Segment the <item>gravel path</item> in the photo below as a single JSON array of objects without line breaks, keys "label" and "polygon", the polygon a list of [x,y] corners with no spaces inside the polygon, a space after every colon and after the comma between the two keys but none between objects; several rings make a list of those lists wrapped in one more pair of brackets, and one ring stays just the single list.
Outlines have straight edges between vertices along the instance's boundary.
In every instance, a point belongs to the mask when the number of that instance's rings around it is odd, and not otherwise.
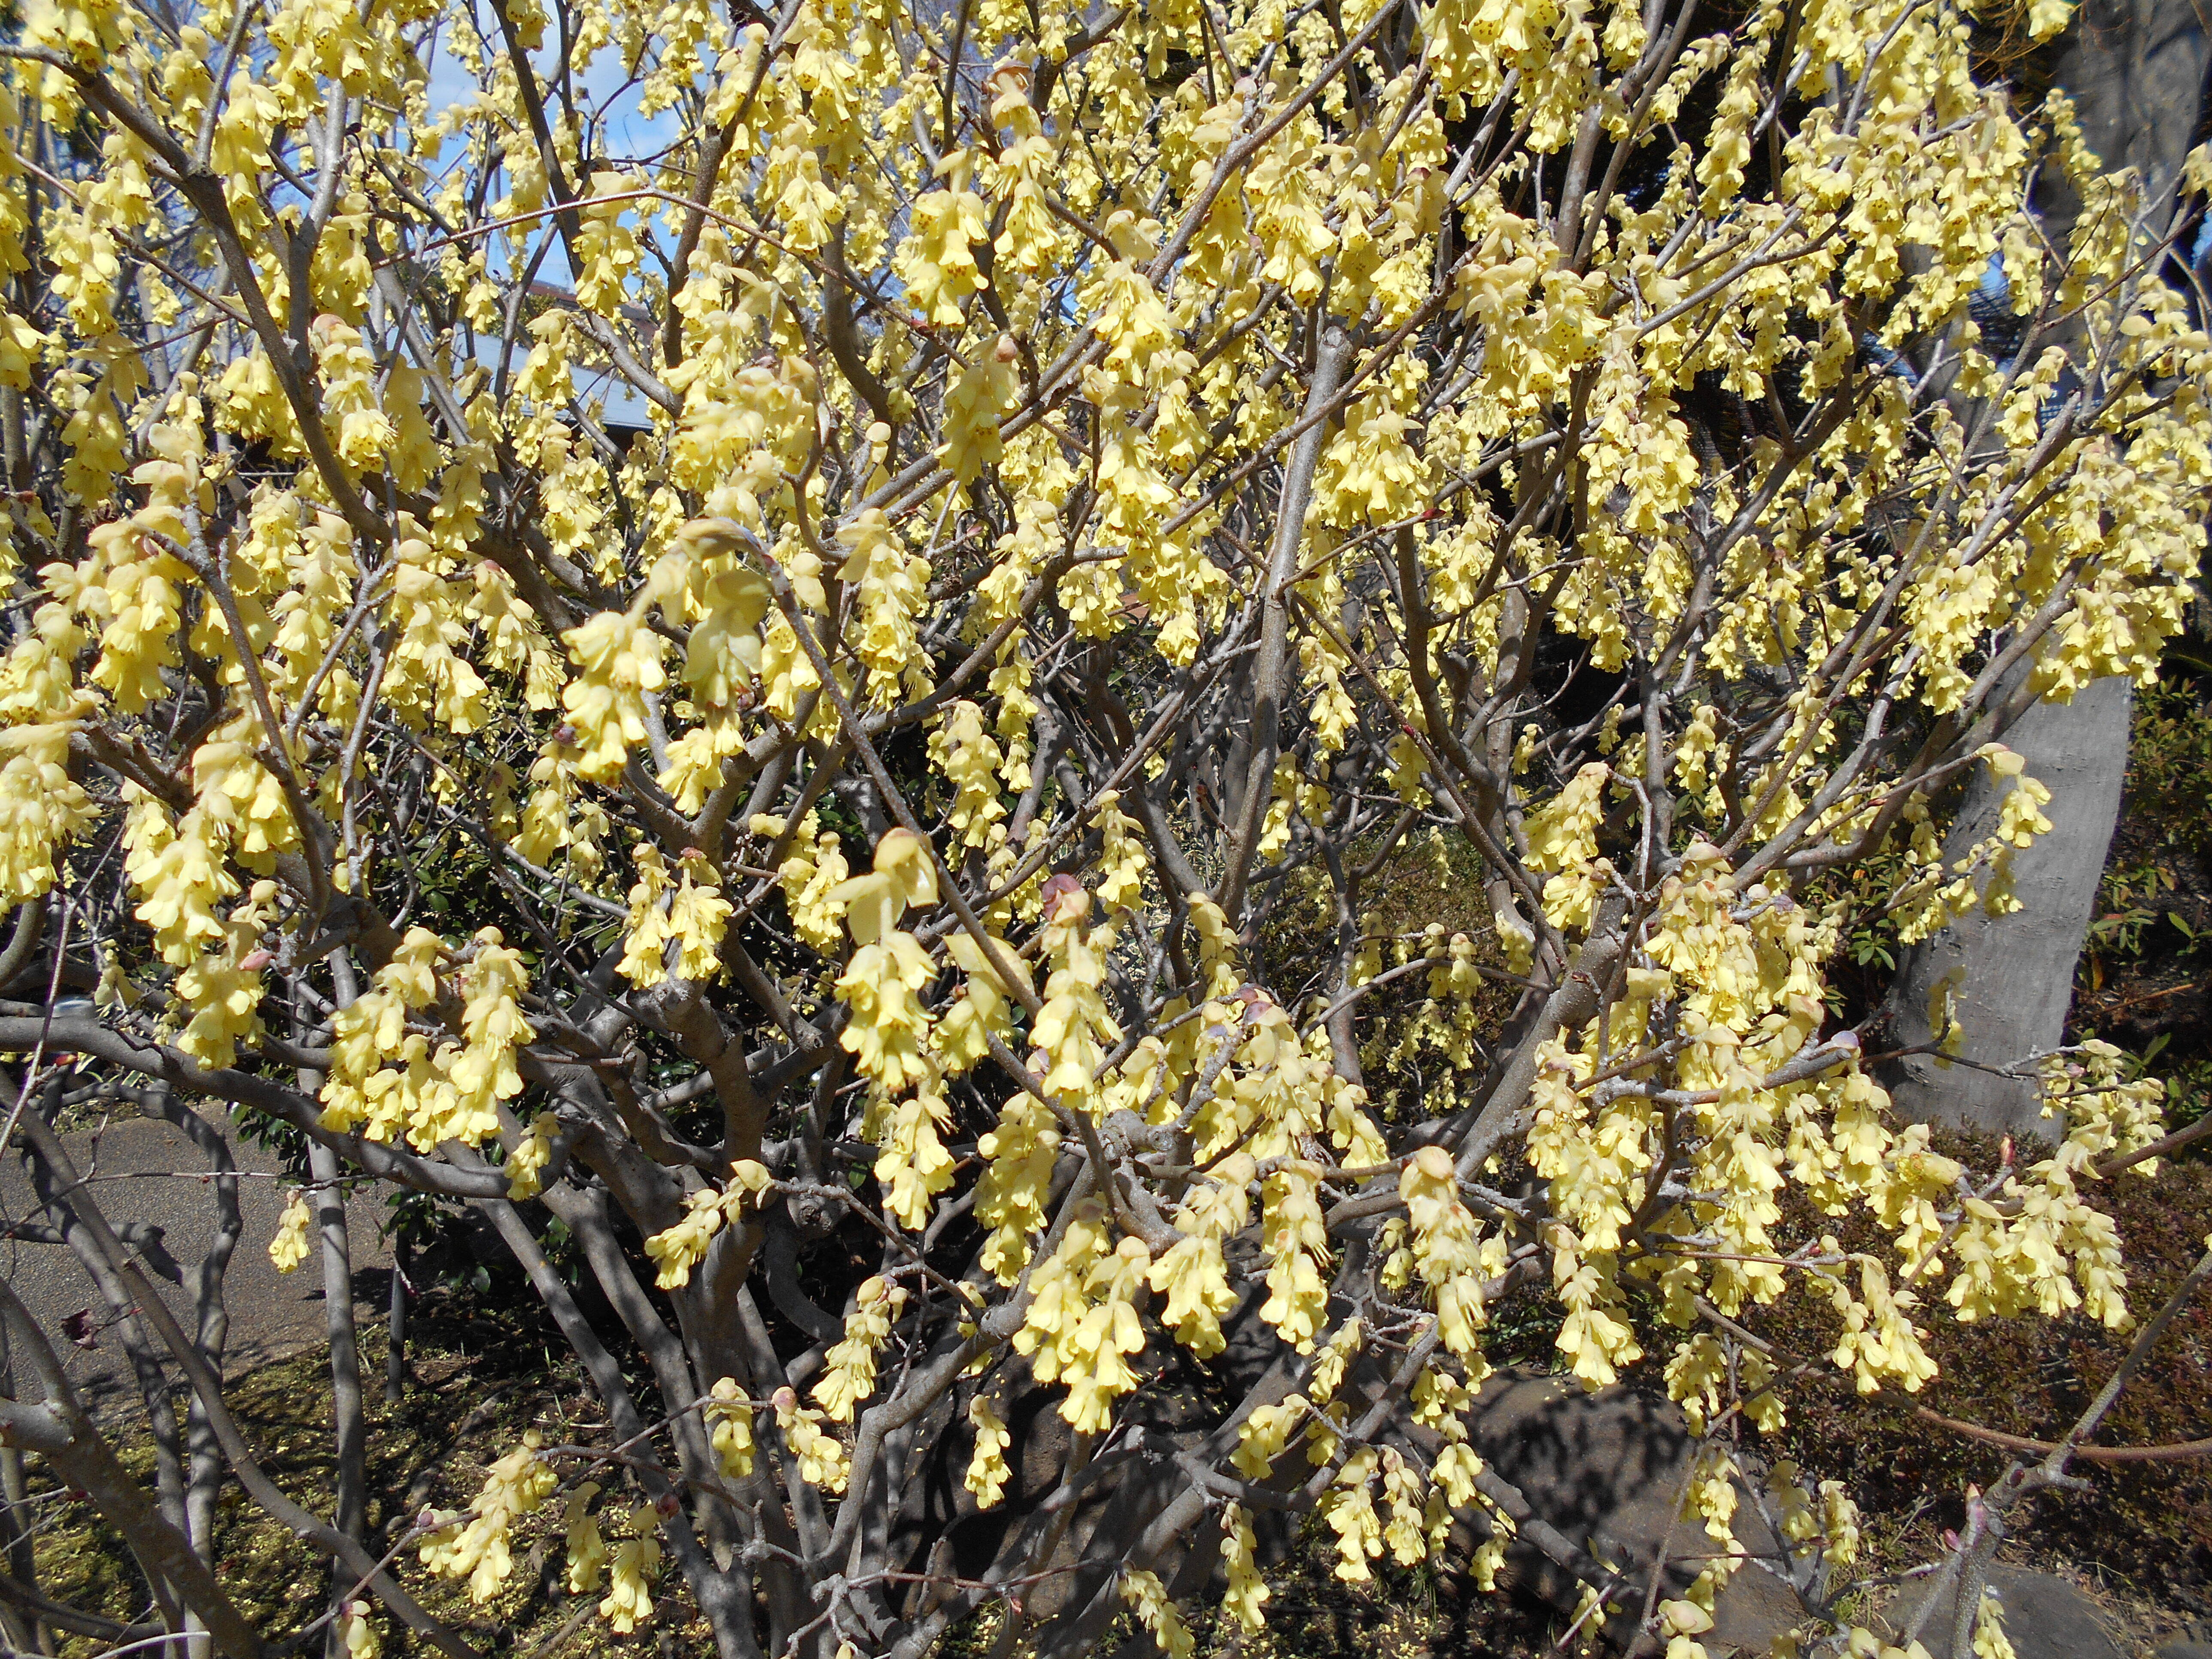
[{"label": "gravel path", "polygon": [[[133,1222],[161,1229],[160,1245],[183,1271],[184,1289],[155,1273],[149,1274],[187,1332],[197,1324],[191,1290],[216,1229],[215,1191],[201,1176],[205,1161],[182,1131],[165,1121],[133,1116],[63,1136],[67,1150],[111,1225]],[[230,1324],[223,1370],[230,1376],[326,1342],[320,1246],[289,1276],[276,1273],[267,1249],[288,1196],[278,1163],[267,1152],[232,1133],[243,1232],[230,1259],[223,1292]],[[118,1389],[135,1394],[126,1356],[99,1291],[66,1245],[0,1237],[0,1270],[64,1358],[73,1386],[94,1407],[119,1402]],[[356,1310],[364,1318],[382,1314],[388,1294],[392,1255],[377,1229],[386,1212],[382,1194],[364,1188],[348,1200]],[[0,1231],[47,1221],[20,1155],[0,1163]],[[67,1332],[89,1326],[94,1346],[72,1342]],[[18,1383],[29,1388],[26,1366],[17,1362]],[[161,1261],[142,1252],[142,1260],[158,1269]]]}]

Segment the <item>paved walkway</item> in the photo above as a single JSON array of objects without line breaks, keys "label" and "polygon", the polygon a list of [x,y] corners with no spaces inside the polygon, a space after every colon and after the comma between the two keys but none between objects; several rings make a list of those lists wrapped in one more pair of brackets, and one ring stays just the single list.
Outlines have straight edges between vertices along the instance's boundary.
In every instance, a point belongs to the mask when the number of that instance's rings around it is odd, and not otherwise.
[{"label": "paved walkway", "polygon": [[[216,1229],[215,1191],[200,1176],[205,1160],[181,1130],[162,1120],[118,1116],[101,1130],[78,1131],[63,1137],[68,1151],[110,1224],[134,1222],[161,1227],[162,1245],[184,1271],[185,1289],[149,1273],[188,1333],[197,1325],[191,1289]],[[320,1249],[316,1234],[308,1260],[289,1276],[276,1273],[267,1250],[288,1195],[278,1160],[233,1131],[228,1137],[239,1170],[239,1205],[244,1228],[226,1273],[225,1304],[231,1320],[223,1370],[231,1376],[326,1343]],[[65,1361],[72,1383],[92,1406],[114,1403],[118,1388],[136,1396],[126,1357],[97,1289],[67,1246],[0,1238],[0,1270]],[[348,1200],[356,1310],[363,1317],[382,1314],[388,1294],[391,1253],[377,1231],[386,1212],[382,1191],[363,1185]],[[0,1163],[0,1225],[47,1220],[18,1152]],[[96,1344],[88,1350],[72,1342],[66,1333],[77,1312],[87,1310]],[[17,1360],[18,1385],[33,1391],[24,1364]],[[210,1110],[208,1121],[229,1127]]]}]

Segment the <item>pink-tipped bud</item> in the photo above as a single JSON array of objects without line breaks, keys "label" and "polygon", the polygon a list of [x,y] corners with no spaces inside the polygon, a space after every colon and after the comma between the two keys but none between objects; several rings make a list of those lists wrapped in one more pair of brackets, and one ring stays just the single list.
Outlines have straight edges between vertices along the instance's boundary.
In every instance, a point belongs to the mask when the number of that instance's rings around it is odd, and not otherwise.
[{"label": "pink-tipped bud", "polygon": [[1077,876],[1063,872],[1054,875],[1043,884],[1041,896],[1045,920],[1069,927],[1081,921],[1089,911],[1090,897]]}]

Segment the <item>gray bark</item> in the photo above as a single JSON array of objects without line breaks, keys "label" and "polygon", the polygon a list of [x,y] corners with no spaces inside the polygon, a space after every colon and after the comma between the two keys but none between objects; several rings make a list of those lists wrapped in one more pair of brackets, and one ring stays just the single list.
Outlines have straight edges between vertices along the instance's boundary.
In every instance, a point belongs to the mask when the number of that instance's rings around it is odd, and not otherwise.
[{"label": "gray bark", "polygon": [[12,1447],[40,1453],[59,1478],[83,1492],[123,1539],[137,1560],[165,1624],[173,1631],[183,1628],[182,1604],[213,1634],[219,1650],[236,1659],[258,1659],[263,1650],[258,1637],[221,1588],[208,1564],[195,1554],[186,1536],[165,1516],[102,1438],[71,1390],[58,1359],[4,1279],[0,1279],[0,1317],[9,1324],[12,1346],[21,1350],[45,1398],[32,1403],[14,1396],[0,1401],[0,1434]]},{"label": "gray bark", "polygon": [[[1921,1054],[1899,1060],[1885,1079],[1897,1111],[1908,1119],[2017,1136],[2054,1139],[2058,1125],[2043,1116],[2031,1058],[2061,1043],[2078,959],[2117,817],[2125,766],[2131,696],[2127,681],[2115,678],[2093,683],[2067,704],[2032,704],[2002,738],[2053,794],[2044,812],[2054,827],[2030,848],[2014,852],[2012,869],[2021,910],[1994,919],[1977,911],[1905,954],[1889,995],[1889,1033],[1901,1048],[1929,1042],[1930,996],[1954,974],[1960,1063]],[[2009,783],[1994,785],[1985,767],[1976,769],[1944,851],[1948,864],[1993,832]]]},{"label": "gray bark", "polygon": [[[155,1486],[161,1516],[182,1534],[191,1536],[186,1510],[184,1451],[172,1389],[131,1289],[80,1219],[74,1197],[76,1176],[27,1146],[23,1154],[44,1211],[98,1291],[132,1370],[147,1415],[155,1457]],[[64,1081],[58,1073],[40,1084],[40,1098],[25,1103],[24,1117],[52,1116],[58,1113]]]},{"label": "gray bark", "polygon": [[[335,1508],[332,1524],[351,1539],[361,1540],[364,1528],[366,1421],[355,1327],[349,1243],[343,1191],[337,1182],[341,1170],[335,1154],[319,1143],[310,1143],[311,1171],[316,1182],[335,1424]],[[342,1563],[332,1564],[333,1602],[342,1603],[356,1578]],[[329,1659],[346,1659],[343,1638],[334,1623],[325,1638]]]},{"label": "gray bark", "polygon": [[[21,1451],[16,1447],[0,1448],[0,1552],[4,1552],[8,1571],[15,1583],[35,1593],[38,1582],[32,1536],[23,1519],[30,1514]],[[52,1650],[43,1620],[9,1606],[0,1621],[10,1644],[35,1654],[46,1655]],[[12,1357],[4,1321],[0,1319],[0,1398],[17,1398]]]},{"label": "gray bark", "polygon": [[[223,1133],[180,1102],[165,1084],[147,1092],[145,1111],[176,1125],[191,1139],[216,1176],[211,1183],[216,1226],[195,1275],[196,1342],[198,1357],[214,1375],[221,1377],[229,1322],[223,1286],[229,1262],[243,1231],[234,1157]],[[187,1537],[202,1559],[215,1564],[217,1504],[227,1468],[204,1403],[195,1392],[186,1397],[186,1445],[189,1464],[185,1506]],[[187,1613],[187,1629],[193,1638],[184,1650],[194,1659],[204,1659],[210,1649],[198,1613]]]},{"label": "gray bark", "polygon": [[2084,0],[2073,35],[2063,50],[2055,79],[2074,101],[2089,147],[2112,168],[2136,167],[2155,189],[2170,186],[2195,137],[2208,63],[2208,45],[2203,19],[2191,0]]},{"label": "gray bark", "polygon": [[[1905,955],[1887,1001],[1887,1027],[1901,1046],[1928,1041],[1929,994],[1955,973],[1963,1066],[1918,1055],[1894,1062],[1887,1079],[1897,1112],[1908,1120],[2051,1139],[2063,1126],[2042,1116],[2031,1065],[2022,1065],[2061,1043],[2075,976],[2117,817],[2124,777],[2131,697],[2125,682],[2107,679],[2085,689],[2068,705],[2033,705],[2003,738],[2054,794],[2046,813],[2055,828],[2013,860],[2022,911],[1998,919],[1974,914]],[[2212,44],[2191,0],[2087,0],[2058,62],[2057,82],[2074,100],[2089,146],[2111,167],[2137,167],[2154,190],[2172,187],[2196,132]],[[1945,854],[1954,860],[1993,829],[2005,789],[1981,773],[1969,784]],[[2051,171],[2046,222],[2053,243],[2063,247],[2078,206]]]},{"label": "gray bark", "polygon": [[393,1238],[393,1264],[388,1297],[387,1342],[385,1381],[385,1401],[390,1407],[403,1402],[407,1376],[405,1353],[407,1307],[407,1272],[411,1261],[411,1249],[403,1232]]},{"label": "gray bark", "polygon": [[[298,1538],[343,1562],[398,1617],[454,1659],[478,1659],[477,1651],[421,1607],[357,1541],[324,1523],[270,1480],[224,1405],[221,1382],[127,1254],[81,1179],[61,1140],[38,1111],[22,1113],[20,1127],[37,1159],[67,1192],[66,1207],[112,1275],[129,1285],[137,1307],[204,1406],[225,1458],[258,1507]],[[104,1458],[129,1488],[129,1503],[143,1504],[143,1496],[96,1431],[77,1409],[46,1340],[11,1291],[0,1280],[0,1306],[21,1340],[28,1331],[50,1408],[44,1420],[25,1416],[12,1405],[5,1407],[5,1425],[21,1446],[43,1452],[63,1478],[88,1491],[137,1550],[142,1532],[157,1548],[151,1557],[142,1555],[149,1584],[171,1585],[223,1648],[255,1659],[260,1638],[245,1626],[246,1647],[240,1648],[226,1629],[240,1619],[227,1598],[213,1603],[194,1586],[215,1582],[182,1532],[153,1510],[160,1529],[147,1534],[129,1507],[112,1510],[93,1476],[104,1480],[96,1461]],[[188,1575],[181,1579],[172,1566],[173,1544],[183,1550]],[[65,1458],[85,1457],[83,1479]]]},{"label": "gray bark", "polygon": [[[341,1165],[333,1149],[311,1139],[308,1152],[320,1243],[334,1420],[334,1528],[356,1542],[363,1537],[366,1516],[366,1421],[354,1311],[350,1242]],[[333,981],[341,1006],[350,1006],[359,988],[343,951],[331,953]],[[332,1559],[331,1595],[333,1611],[342,1611],[356,1579],[341,1560]],[[335,1617],[324,1638],[327,1659],[347,1659],[343,1638]],[[318,1082],[311,1073],[301,1073],[301,1089],[313,1090]]]}]

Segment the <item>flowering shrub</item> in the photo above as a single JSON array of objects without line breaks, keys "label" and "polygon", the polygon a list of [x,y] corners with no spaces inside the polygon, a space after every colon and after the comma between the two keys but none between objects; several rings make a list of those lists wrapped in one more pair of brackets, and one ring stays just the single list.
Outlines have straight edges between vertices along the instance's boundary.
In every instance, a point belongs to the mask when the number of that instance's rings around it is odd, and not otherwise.
[{"label": "flowering shrub", "polygon": [[[526,1443],[498,1458],[469,1510],[422,1518],[410,1568],[497,1593],[515,1531],[561,1500],[568,1586],[626,1633],[680,1583],[723,1654],[920,1654],[982,1607],[1066,1654],[1127,1610],[1173,1655],[1192,1643],[1179,1608],[1218,1565],[1243,1628],[1265,1626],[1255,1516],[1318,1516],[1347,1579],[1431,1558],[1471,1519],[1484,1583],[1517,1534],[1693,1659],[1761,1481],[1780,1569],[1807,1592],[1802,1651],[1885,1650],[1837,1619],[1856,1553],[1850,1494],[1818,1472],[1757,1468],[1736,1428],[1784,1422],[1786,1366],[1737,1316],[1796,1304],[1841,1336],[1805,1362],[1906,1395],[1930,1382],[1929,1322],[2134,1314],[2100,1181],[2154,1173],[2157,1098],[2106,1048],[2043,1056],[2049,1143],[1969,1170],[1899,1122],[1826,1000],[1826,964],[1875,924],[1910,942],[1976,906],[2002,913],[2051,797],[2002,740],[2018,700],[2155,671],[2204,539],[2212,344],[2156,271],[2191,214],[2087,153],[2063,97],[2029,111],[1975,78],[1958,0],[1757,0],[1739,14],[1577,0],[897,4],[221,3],[193,11],[35,0],[6,56],[0,230],[14,639],[0,667],[0,876],[48,1005],[0,1012],[0,1042],[283,1119],[352,1176],[471,1204],[498,1226],[603,1395],[619,1450]],[[1590,1387],[1649,1376],[1705,1438],[1686,1498],[1702,1567],[1662,1597],[1551,1529],[1468,1443],[1491,1306],[1527,1283],[1552,1287],[1559,1364]],[[225,1644],[245,1640],[198,1539],[84,1452],[59,1401],[9,1408]],[[1032,1446],[1057,1446],[1054,1479],[971,1568],[910,1553],[925,1467],[948,1455],[973,1509],[1001,1506]],[[1376,931],[1381,872],[1446,839],[1480,857],[1491,927]],[[354,1588],[333,1616],[359,1656],[394,1616],[451,1653],[468,1650],[343,1533],[305,1516]],[[555,1218],[649,1364],[626,1382],[537,1243]],[[1132,1425],[1178,1348],[1231,1383],[1174,1440]],[[2010,791],[1996,834],[1947,864],[1945,790],[1983,766]],[[852,1288],[799,1278],[796,1243],[835,1233],[876,1266]],[[440,865],[464,849],[489,872],[467,928],[439,926]],[[1784,1222],[1792,1188],[1818,1217],[1874,1217],[1878,1250]],[[2047,162],[2083,203],[2056,228],[2028,200]],[[271,1247],[288,1268],[313,1249],[302,1195]],[[1945,1570],[1977,1620],[1980,1531]],[[1041,1441],[1012,1398],[1043,1388],[1066,1432]]]}]

